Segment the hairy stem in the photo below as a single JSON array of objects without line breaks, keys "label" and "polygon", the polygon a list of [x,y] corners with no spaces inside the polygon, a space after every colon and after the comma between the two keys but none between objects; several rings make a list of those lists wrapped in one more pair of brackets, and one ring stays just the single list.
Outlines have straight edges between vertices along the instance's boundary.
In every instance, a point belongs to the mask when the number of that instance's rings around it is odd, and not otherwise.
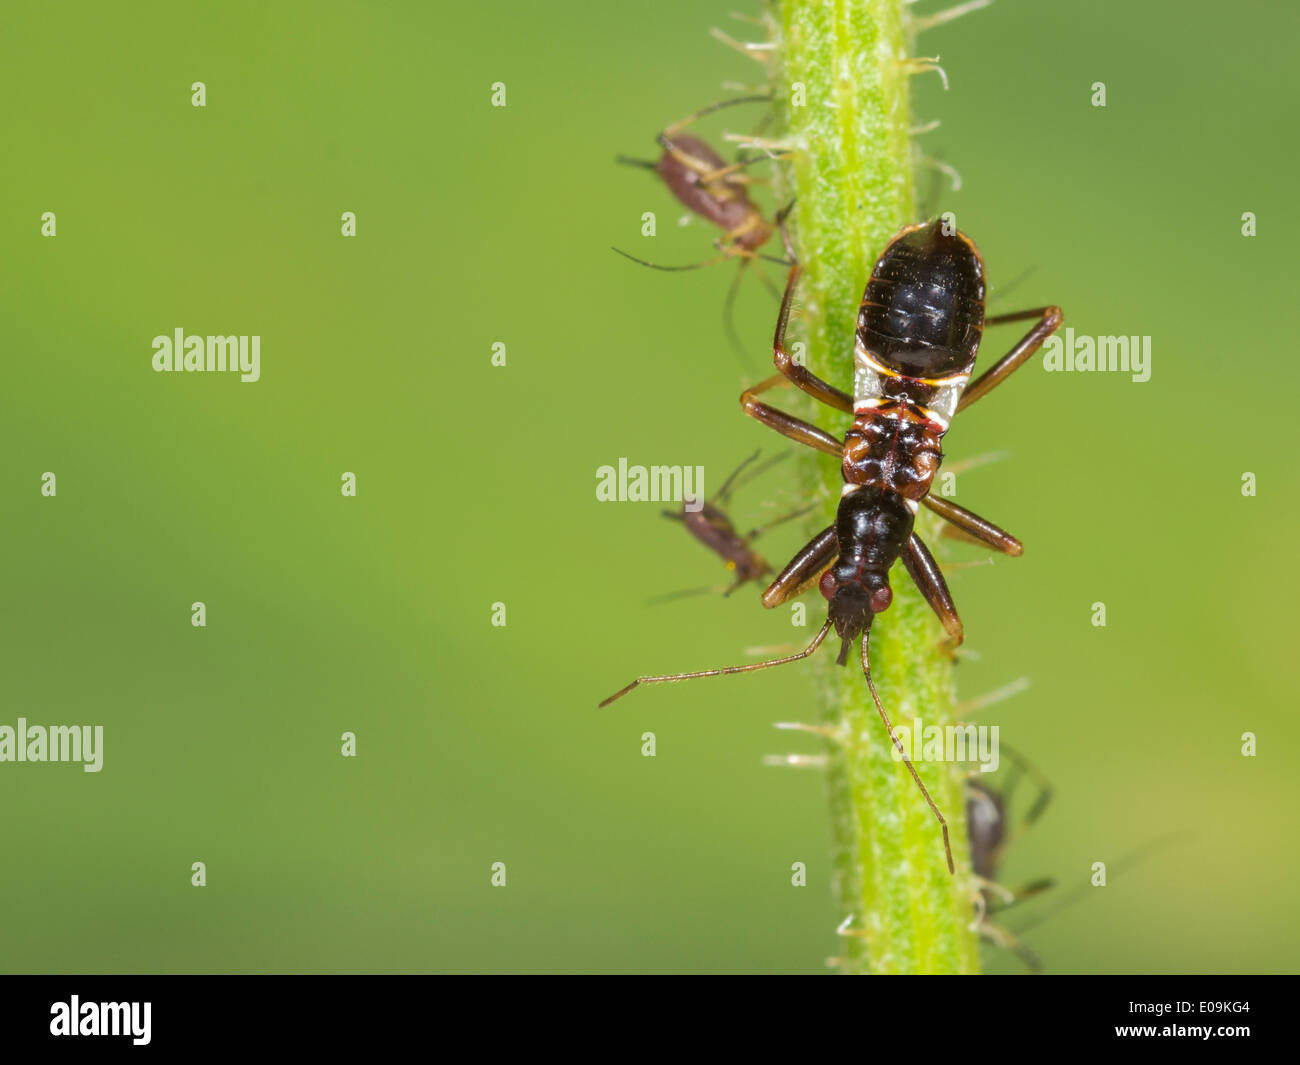
[{"label": "hairy stem", "polygon": [[[774,52],[773,87],[777,138],[791,149],[783,169],[784,199],[795,198],[794,246],[803,267],[795,329],[802,337],[807,365],[821,377],[846,389],[851,383],[856,311],[873,262],[902,224],[915,220],[909,81],[918,68],[906,62],[910,44],[901,0],[776,0],[769,16]],[[917,762],[917,768],[949,825],[958,874],[948,872],[939,826],[892,747],[854,655],[845,669],[834,665],[834,650],[825,650],[809,665],[823,698],[826,722],[839,738],[830,742],[828,777],[833,841],[833,886],[840,917],[850,922],[837,954],[849,973],[969,973],[978,971],[978,940],[971,926],[973,901],[960,776],[948,762]],[[945,724],[952,716],[952,660],[941,648],[942,631],[901,564],[891,573],[894,603],[872,626],[870,651],[878,693],[896,726]],[[838,464],[809,450],[799,461],[809,493],[833,506],[842,486]],[[840,433],[844,428],[842,415],[804,407],[811,419]],[[922,508],[915,528],[933,545],[939,521]]]}]

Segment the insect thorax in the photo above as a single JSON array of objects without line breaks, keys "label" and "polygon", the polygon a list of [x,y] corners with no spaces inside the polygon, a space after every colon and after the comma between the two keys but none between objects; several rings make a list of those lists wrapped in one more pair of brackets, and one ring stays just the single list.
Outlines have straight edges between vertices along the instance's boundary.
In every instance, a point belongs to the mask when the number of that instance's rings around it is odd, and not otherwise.
[{"label": "insect thorax", "polygon": [[966,372],[933,381],[907,377],[886,369],[859,345],[855,353],[854,425],[846,435],[842,471],[847,486],[879,485],[904,497],[913,506],[927,494],[942,459],[941,442],[969,376]]}]

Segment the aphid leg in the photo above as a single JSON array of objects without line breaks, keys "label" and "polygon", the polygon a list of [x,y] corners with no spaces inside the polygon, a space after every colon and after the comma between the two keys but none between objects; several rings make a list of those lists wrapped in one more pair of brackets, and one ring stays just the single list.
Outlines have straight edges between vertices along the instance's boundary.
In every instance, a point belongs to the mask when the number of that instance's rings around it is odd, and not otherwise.
[{"label": "aphid leg", "polygon": [[638,678],[598,704],[599,708],[604,708],[642,684],[662,683],[756,671],[773,667],[807,658],[815,652],[824,640],[831,626],[829,618],[807,647],[795,654],[763,662],[731,666],[700,671],[665,675],[642,676]]},{"label": "aphid leg", "polygon": [[652,597],[646,600],[646,606],[652,606],[659,605],[679,599],[700,595],[725,593],[729,590],[727,586],[719,585],[711,585],[681,590]]},{"label": "aphid leg", "polygon": [[976,927],[987,911],[987,903],[984,897],[983,892],[998,896],[1004,905],[1009,905],[1015,901],[1015,896],[1013,892],[995,881],[973,874],[970,880],[980,889],[981,894],[976,903],[977,915],[976,923],[971,927]]},{"label": "aphid leg", "polygon": [[722,139],[731,143],[735,143],[742,149],[757,149],[762,151],[770,158],[783,158],[798,150],[798,145],[788,140],[776,140],[748,135],[729,133],[724,133]]},{"label": "aphid leg", "polygon": [[822,572],[833,563],[838,549],[838,542],[833,524],[821,531],[799,551],[761,596],[763,606],[771,610],[799,594],[819,578]]},{"label": "aphid leg", "polygon": [[[794,449],[788,449],[778,452],[747,471],[744,475],[738,479],[732,487],[732,491],[740,489],[765,473],[770,469],[789,458],[794,453]],[[762,452],[756,452],[756,456]]]},{"label": "aphid leg", "polygon": [[1035,897],[1048,891],[1056,886],[1056,881],[1051,878],[1043,878],[1023,885],[1013,891],[1000,887],[1000,893],[1005,895],[1005,901],[992,911],[999,913],[1011,907]]},{"label": "aphid leg", "polygon": [[765,391],[789,383],[789,379],[778,373],[748,388],[741,394],[740,401],[745,413],[790,439],[838,458],[842,457],[843,450],[841,442],[822,429],[759,401],[755,397]]},{"label": "aphid leg", "polygon": [[[1031,827],[1043,814],[1050,802],[1053,795],[1053,788],[1049,779],[1034,764],[1013,748],[1001,743],[1000,750],[1010,758],[1015,768],[1032,778],[1038,788],[1038,793],[1031,807],[1020,821],[1016,836]],[[1009,802],[1017,777],[1007,782],[1003,790],[1004,801]]]},{"label": "aphid leg", "polygon": [[[743,460],[729,475],[719,490],[714,494],[713,498],[716,503],[725,503],[728,499],[730,493],[735,487],[737,478],[747,466],[756,461],[761,455],[760,449]],[[665,514],[673,513],[665,510]]]},{"label": "aphid leg", "polygon": [[[773,354],[775,367],[794,385],[820,402],[845,413],[853,414],[853,398],[846,393],[826,383],[794,360],[784,344],[794,290],[801,268],[795,264],[790,271],[777,322],[773,342]],[[837,445],[837,451],[842,454],[842,445]]]},{"label": "aphid leg", "polygon": [[940,568],[919,536],[913,533],[909,538],[903,557],[905,567],[942,623],[954,647],[962,643],[964,636],[963,626]]},{"label": "aphid leg", "polygon": [[966,509],[946,499],[929,495],[922,500],[923,504],[967,535],[984,545],[1014,557],[1023,554],[1023,547],[1019,540],[997,526]]},{"label": "aphid leg", "polygon": [[729,343],[748,371],[750,367],[750,356],[736,326],[735,317],[735,301],[744,273],[752,260],[743,256],[728,287],[723,306],[723,324]]},{"label": "aphid leg", "polygon": [[1042,965],[1038,956],[1011,933],[997,924],[985,919],[977,926],[980,934],[994,944],[1010,951],[1030,970],[1037,973],[1042,971]]},{"label": "aphid leg", "polygon": [[1041,346],[1059,327],[1063,320],[1063,314],[1059,307],[1049,306],[1025,311],[991,317],[985,320],[985,326],[1027,319],[1038,318],[1038,322],[1010,352],[966,387],[957,406],[958,413],[963,410],[991,391],[1034,354]]},{"label": "aphid leg", "polygon": [[790,265],[796,265],[798,261],[790,236],[786,222],[796,203],[796,199],[792,198],[789,203],[779,210],[774,221],[781,235],[784,247],[788,257]]},{"label": "aphid leg", "polygon": [[761,259],[757,256],[752,256],[747,260],[752,266],[755,274],[770,294],[778,301],[781,297],[781,291],[761,267],[760,263]]},{"label": "aphid leg", "polygon": [[701,174],[700,183],[704,184],[726,178],[733,184],[738,183],[753,185],[768,183],[768,178],[740,173],[757,162],[768,161],[781,161],[791,157],[787,155],[764,155],[738,159],[733,163]]},{"label": "aphid leg", "polygon": [[775,527],[804,515],[817,508],[817,504],[812,504],[786,514],[762,525],[754,527],[748,534],[747,539],[752,541],[767,531]]}]

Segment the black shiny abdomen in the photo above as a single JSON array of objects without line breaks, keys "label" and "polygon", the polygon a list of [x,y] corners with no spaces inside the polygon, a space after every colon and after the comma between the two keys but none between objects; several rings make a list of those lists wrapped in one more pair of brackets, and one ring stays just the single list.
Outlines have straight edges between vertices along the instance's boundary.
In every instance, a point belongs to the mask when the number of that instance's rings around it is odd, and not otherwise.
[{"label": "black shiny abdomen", "polygon": [[837,575],[849,581],[854,573],[871,572],[886,574],[901,554],[912,532],[914,515],[901,496],[878,485],[868,485],[842,497],[838,507],[835,527],[838,544]]},{"label": "black shiny abdomen", "polygon": [[981,337],[984,318],[985,282],[982,259],[971,241],[958,231],[946,236],[940,221],[906,229],[893,239],[880,257],[865,290],[857,327],[859,343],[883,366],[905,376],[933,379],[967,371],[973,367]]}]

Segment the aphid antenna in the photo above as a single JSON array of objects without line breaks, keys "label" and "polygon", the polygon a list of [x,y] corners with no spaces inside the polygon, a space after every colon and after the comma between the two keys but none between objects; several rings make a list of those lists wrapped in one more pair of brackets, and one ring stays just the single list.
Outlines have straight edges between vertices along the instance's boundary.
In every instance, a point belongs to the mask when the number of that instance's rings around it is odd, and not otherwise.
[{"label": "aphid antenna", "polygon": [[667,272],[679,272],[705,268],[734,258],[751,259],[759,259],[785,266],[791,265],[785,260],[759,253],[746,253],[731,251],[719,255],[693,264],[673,265],[657,264],[632,255],[611,245],[612,250],[633,262],[646,267]]},{"label": "aphid antenna", "polygon": [[652,597],[645,601],[647,606],[660,605],[668,602],[700,595],[725,593],[729,586],[719,585],[712,585],[681,590]]},{"label": "aphid antenna", "polygon": [[666,127],[659,135],[659,141],[662,145],[665,137],[669,140],[677,132],[699,119],[728,108],[741,105],[757,103],[769,103],[772,99],[771,92],[763,92],[754,94],[717,101],[703,107]]},{"label": "aphid antenna", "polygon": [[632,255],[612,245],[611,250],[637,264],[653,269],[666,272],[679,272],[700,269],[723,262],[735,256],[724,254],[692,264],[678,265],[664,265],[651,262]]},{"label": "aphid antenna", "polygon": [[[1193,830],[1187,829],[1169,832],[1128,852],[1108,867],[1111,875],[1128,871],[1145,861],[1153,854],[1179,840],[1188,840],[1197,836]],[[1022,934],[1083,899],[1097,889],[1090,884],[1084,884],[1058,899],[1055,904],[1044,909],[1016,929],[1017,933]]]},{"label": "aphid antenna", "polygon": [[618,155],[615,160],[617,164],[629,166],[644,169],[652,170],[657,170],[657,163],[652,160],[639,159],[623,155]]}]

